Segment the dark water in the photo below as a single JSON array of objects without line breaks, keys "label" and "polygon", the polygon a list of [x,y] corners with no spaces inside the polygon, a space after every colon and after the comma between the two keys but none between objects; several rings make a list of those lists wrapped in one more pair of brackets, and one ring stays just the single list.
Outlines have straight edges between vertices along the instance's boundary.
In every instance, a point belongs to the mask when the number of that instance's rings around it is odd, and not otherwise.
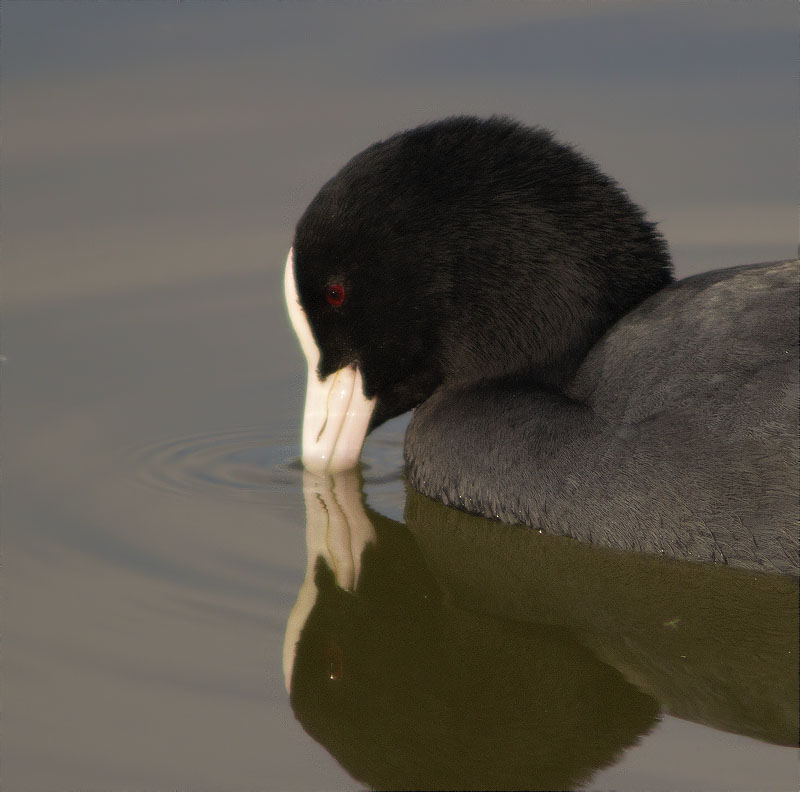
[{"label": "dark water", "polygon": [[[362,473],[327,482],[305,477],[296,462],[303,383],[300,357],[285,325],[275,273],[101,299],[86,299],[6,314],[5,410],[5,523],[4,789],[356,789],[365,786],[543,786],[633,789],[792,789],[797,773],[797,658],[796,581],[593,550],[565,540],[467,517],[406,492],[401,472],[403,419],[391,423],[369,441]],[[287,693],[283,664],[293,677],[292,702]],[[267,356],[257,338],[272,339]]]},{"label": "dark water", "polygon": [[366,444],[362,481],[305,482],[297,462],[305,371],[282,306],[281,272],[295,221],[323,182],[363,146],[403,128],[454,113],[505,114],[552,128],[617,178],[665,232],[681,277],[704,269],[794,256],[796,244],[796,3],[518,3],[219,3],[18,2],[1,4],[2,232],[0,411],[2,422],[2,705],[0,787],[4,790],[342,790],[391,785],[581,786],[599,789],[798,789],[797,737],[796,582],[611,555],[516,529],[482,523],[406,494],[401,471],[403,418],[384,427]]}]

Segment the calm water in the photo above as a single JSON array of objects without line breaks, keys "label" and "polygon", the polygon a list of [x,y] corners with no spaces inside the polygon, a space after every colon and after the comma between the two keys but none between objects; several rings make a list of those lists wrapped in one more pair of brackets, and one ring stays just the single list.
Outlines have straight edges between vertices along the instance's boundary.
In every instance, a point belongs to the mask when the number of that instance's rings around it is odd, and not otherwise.
[{"label": "calm water", "polygon": [[356,151],[391,132],[452,113],[505,113],[553,128],[620,180],[665,232],[681,276],[718,266],[787,258],[796,248],[796,3],[519,3],[3,3],[2,8],[2,355],[2,726],[0,786],[4,790],[356,790],[371,785],[559,785],[600,789],[797,789],[797,582],[605,553],[460,515],[406,493],[401,471],[404,418],[383,427],[365,446],[363,477],[305,482],[297,460],[305,371],[282,306],[281,270],[295,222],[320,185]]},{"label": "calm water", "polygon": [[[222,280],[187,289],[144,291],[122,299],[91,299],[7,314],[4,410],[15,419],[6,423],[5,584],[4,787],[10,789],[355,789],[376,786],[528,785],[631,789],[792,789],[797,777],[797,727],[796,582],[608,553],[459,514],[405,492],[401,471],[403,420],[392,422],[368,443],[362,484],[355,475],[328,483],[306,478],[296,463],[303,381],[300,358],[285,323],[274,274]],[[294,667],[292,705],[285,687],[283,661]],[[274,340],[267,359],[258,338]]]}]

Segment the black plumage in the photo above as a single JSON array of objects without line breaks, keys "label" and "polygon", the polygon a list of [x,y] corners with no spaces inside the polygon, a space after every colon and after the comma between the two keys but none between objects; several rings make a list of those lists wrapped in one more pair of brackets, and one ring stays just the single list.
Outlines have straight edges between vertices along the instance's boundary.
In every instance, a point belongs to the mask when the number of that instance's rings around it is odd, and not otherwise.
[{"label": "black plumage", "polygon": [[[423,494],[475,513],[614,547],[797,574],[797,262],[729,269],[674,283],[665,241],[627,194],[585,157],[544,130],[527,128],[507,119],[457,117],[404,132],[365,149],[322,188],[298,223],[293,248],[297,292],[320,351],[320,379],[347,365],[361,370],[366,396],[378,398],[371,426],[416,407],[405,441],[409,482]],[[325,289],[340,284],[347,298],[337,308],[325,301]]]}]

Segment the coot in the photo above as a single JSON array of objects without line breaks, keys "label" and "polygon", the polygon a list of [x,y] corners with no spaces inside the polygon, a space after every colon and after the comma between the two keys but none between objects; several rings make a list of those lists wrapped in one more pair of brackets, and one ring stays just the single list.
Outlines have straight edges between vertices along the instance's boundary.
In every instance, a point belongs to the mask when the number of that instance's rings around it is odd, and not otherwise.
[{"label": "coot", "polygon": [[299,221],[285,270],[286,304],[310,366],[303,433],[303,464],[321,474],[356,466],[366,433],[387,419],[415,408],[404,445],[409,484],[430,498],[477,514],[612,547],[789,574],[798,574],[797,423],[798,367],[798,262],[776,262],[709,272],[675,283],[665,240],[623,190],[585,157],[543,129],[526,127],[506,118],[455,117],[400,133],[359,153],[321,189]]}]

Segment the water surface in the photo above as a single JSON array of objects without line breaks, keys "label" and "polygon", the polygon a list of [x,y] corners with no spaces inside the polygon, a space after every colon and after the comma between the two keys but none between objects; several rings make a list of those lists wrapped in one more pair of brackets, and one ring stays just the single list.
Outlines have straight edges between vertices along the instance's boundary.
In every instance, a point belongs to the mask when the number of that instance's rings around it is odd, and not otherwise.
[{"label": "water surface", "polygon": [[[797,789],[797,750],[785,745],[796,714],[796,658],[781,653],[797,636],[788,608],[797,586],[784,580],[618,557],[471,519],[407,495],[401,471],[404,417],[384,426],[365,446],[362,483],[320,547],[313,508],[332,496],[305,483],[297,459],[305,371],[282,308],[281,268],[297,217],[324,180],[358,149],[398,129],[455,112],[506,113],[556,129],[629,187],[669,239],[680,276],[718,266],[789,257],[795,247],[795,4],[602,4],[361,4],[183,4],[75,2],[3,4],[3,259],[2,304],[3,730],[0,785],[9,790],[352,789],[408,777],[410,754],[431,779],[453,780],[453,756],[485,782],[509,783],[508,766],[541,781],[603,789]],[[305,635],[291,702],[284,672],[287,624],[292,642]],[[503,767],[491,765],[499,746],[514,745]]]},{"label": "water surface", "polygon": [[[362,570],[360,582],[330,583],[326,596],[344,596],[345,611],[326,614],[336,623],[311,628],[338,639],[348,686],[354,664],[369,682],[334,691],[338,706],[327,712],[316,672],[329,673],[331,660],[323,646],[322,667],[296,676],[295,695],[318,708],[295,715],[287,694],[282,664],[286,626],[306,575],[306,534],[313,526],[296,454],[304,376],[270,274],[180,289],[147,291],[116,300],[92,299],[8,314],[5,408],[18,419],[5,430],[13,465],[6,470],[7,628],[5,717],[15,726],[5,739],[5,773],[15,788],[60,788],[63,779],[80,788],[359,788],[365,783],[389,784],[382,761],[421,738],[435,760],[451,742],[458,754],[497,758],[500,743],[517,746],[508,756],[530,760],[527,745],[561,746],[558,766],[542,773],[544,787],[559,779],[604,788],[789,788],[796,773],[796,750],[782,746],[796,734],[796,655],[796,586],[783,579],[611,554],[468,517],[414,495],[408,502],[401,472],[404,419],[393,421],[368,442],[363,473],[369,524],[378,539],[350,550]],[[316,722],[321,716],[334,735],[334,751],[357,777],[350,777],[304,729],[331,743]],[[279,338],[288,351],[264,365],[263,350],[252,338]],[[499,766],[472,768],[485,785],[497,770],[498,787],[509,784]],[[345,759],[352,754],[377,762],[377,778]],[[218,428],[220,403],[236,421]],[[395,723],[400,732],[381,735],[375,724]],[[488,721],[496,725],[495,743],[484,741]],[[447,765],[430,778],[452,782]],[[20,386],[36,382],[36,401]],[[235,359],[222,353],[222,346],[240,350]],[[266,404],[274,418],[258,423]],[[338,547],[333,533],[324,546]]]}]

